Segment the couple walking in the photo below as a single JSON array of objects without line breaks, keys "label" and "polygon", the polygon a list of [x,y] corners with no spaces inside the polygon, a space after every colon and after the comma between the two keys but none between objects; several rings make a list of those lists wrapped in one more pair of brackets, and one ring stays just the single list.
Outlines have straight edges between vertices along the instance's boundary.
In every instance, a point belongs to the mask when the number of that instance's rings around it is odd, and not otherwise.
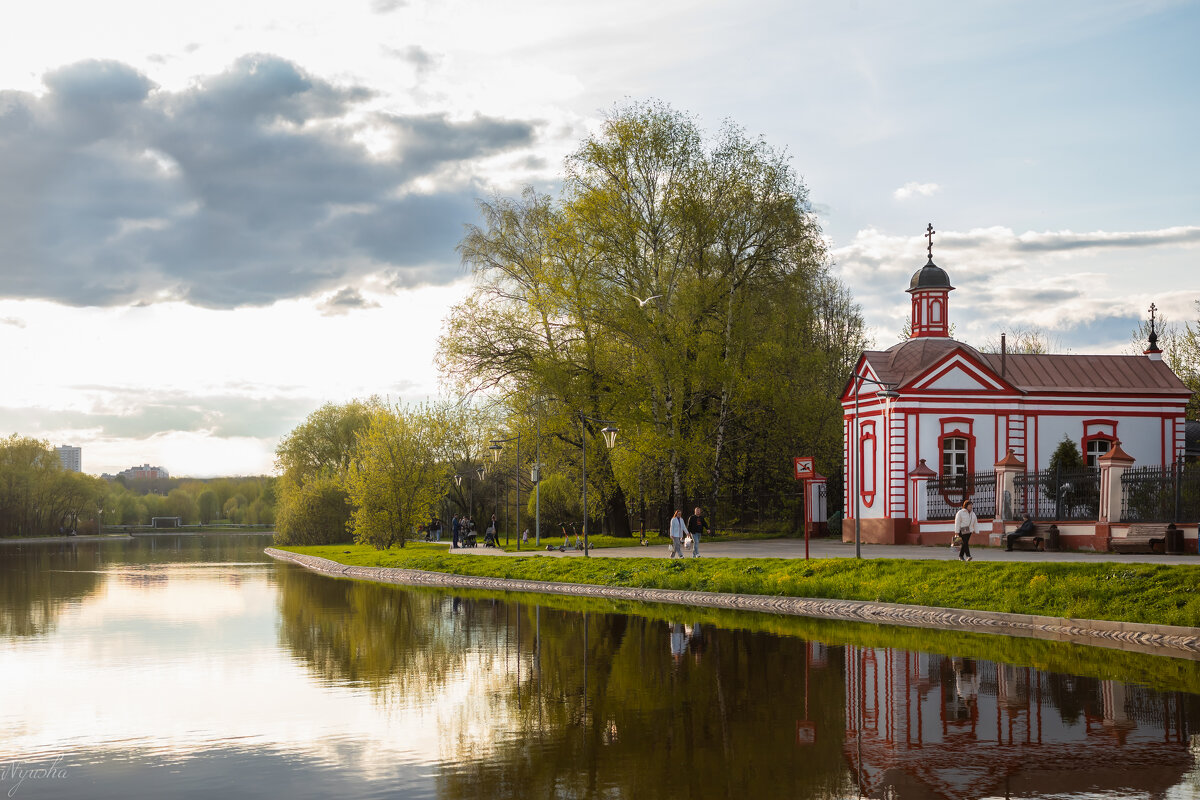
[{"label": "couple walking", "polygon": [[702,532],[712,532],[703,516],[701,507],[696,507],[693,514],[685,523],[681,510],[676,510],[670,522],[671,551],[669,558],[678,556],[683,559],[682,546],[685,541],[685,535],[690,541],[693,557],[698,559],[700,538]]}]

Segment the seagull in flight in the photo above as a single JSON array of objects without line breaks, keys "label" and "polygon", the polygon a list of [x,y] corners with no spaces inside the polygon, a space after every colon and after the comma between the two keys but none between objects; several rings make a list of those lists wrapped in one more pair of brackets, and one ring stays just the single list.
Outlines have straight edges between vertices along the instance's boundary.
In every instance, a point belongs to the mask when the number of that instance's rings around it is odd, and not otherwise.
[{"label": "seagull in flight", "polygon": [[631,293],[630,293],[633,298],[638,301],[639,307],[643,307],[652,300],[659,298],[664,296],[660,294],[651,296],[644,299],[639,298]]}]

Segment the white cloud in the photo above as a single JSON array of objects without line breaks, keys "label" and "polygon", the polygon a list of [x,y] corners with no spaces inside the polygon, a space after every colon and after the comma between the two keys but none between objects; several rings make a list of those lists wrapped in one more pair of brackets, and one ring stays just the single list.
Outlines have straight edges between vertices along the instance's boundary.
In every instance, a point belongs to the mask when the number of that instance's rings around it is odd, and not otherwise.
[{"label": "white cloud", "polygon": [[919,195],[927,197],[937,193],[941,188],[939,184],[935,183],[927,183],[909,182],[897,189],[893,193],[893,197],[897,200],[904,201]]}]

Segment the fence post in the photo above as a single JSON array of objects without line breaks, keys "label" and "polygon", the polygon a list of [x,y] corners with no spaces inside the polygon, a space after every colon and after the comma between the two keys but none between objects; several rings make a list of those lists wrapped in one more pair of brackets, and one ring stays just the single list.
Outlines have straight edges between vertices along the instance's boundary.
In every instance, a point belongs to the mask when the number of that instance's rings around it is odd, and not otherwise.
[{"label": "fence post", "polygon": [[[1005,533],[1004,522],[1018,518],[1012,501],[1015,497],[1015,479],[1017,474],[1024,471],[1025,465],[1015,454],[1014,449],[1009,448],[1005,457],[995,464],[996,486],[996,501],[997,511],[993,524],[993,535],[998,534],[1002,537]],[[1003,542],[1003,538],[998,542],[992,544],[999,544]]]},{"label": "fence post", "polygon": [[[908,474],[912,493],[912,501],[909,505],[911,518],[911,531],[920,534],[920,524],[928,519],[928,508],[927,485],[928,480],[936,476],[935,472],[927,466],[925,459],[920,459],[918,466]],[[921,543],[921,538],[918,534],[917,541]]]},{"label": "fence post", "polygon": [[1109,547],[1111,524],[1120,521],[1123,495],[1123,475],[1135,462],[1134,458],[1124,451],[1118,439],[1109,450],[1097,459],[1100,472],[1100,499],[1094,546],[1097,551],[1107,551]]},{"label": "fence post", "polygon": [[1182,485],[1182,475],[1184,463],[1184,458],[1181,454],[1173,461],[1174,495],[1174,508],[1173,521],[1177,526],[1180,521],[1181,491]]}]

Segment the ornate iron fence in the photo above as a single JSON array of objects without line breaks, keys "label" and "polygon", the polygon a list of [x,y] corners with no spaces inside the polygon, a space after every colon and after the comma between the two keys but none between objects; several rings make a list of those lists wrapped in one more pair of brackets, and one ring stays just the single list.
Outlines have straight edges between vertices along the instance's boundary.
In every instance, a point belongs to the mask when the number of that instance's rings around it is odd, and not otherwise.
[{"label": "ornate iron fence", "polygon": [[1172,465],[1140,467],[1126,470],[1122,477],[1122,497],[1121,522],[1200,522],[1200,464],[1185,465],[1178,462]]},{"label": "ornate iron fence", "polygon": [[972,498],[974,511],[979,518],[994,518],[996,511],[996,479],[993,471],[956,476],[935,478],[926,482],[927,500],[927,519],[932,520],[953,519],[965,499]]},{"label": "ornate iron fence", "polygon": [[1026,513],[1036,520],[1049,520],[1072,521],[1094,520],[1098,519],[1100,500],[1099,471],[1095,469],[1085,469],[1028,472],[1016,475],[1015,486],[1016,494],[1015,507],[1019,513]]}]

